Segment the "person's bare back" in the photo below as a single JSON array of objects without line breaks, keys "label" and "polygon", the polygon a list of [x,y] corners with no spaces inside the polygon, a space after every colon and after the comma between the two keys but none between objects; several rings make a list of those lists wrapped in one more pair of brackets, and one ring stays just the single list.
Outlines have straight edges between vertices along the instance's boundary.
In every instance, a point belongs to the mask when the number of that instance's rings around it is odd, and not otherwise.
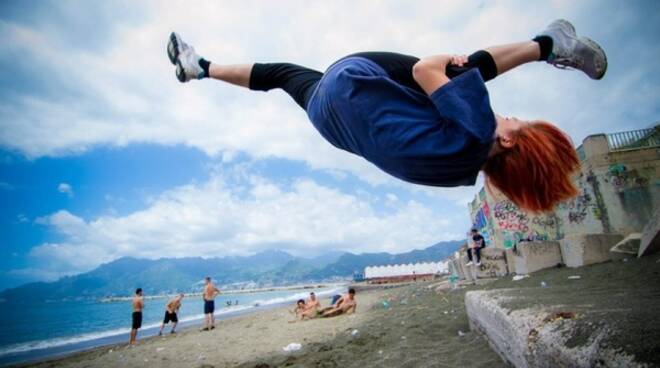
[{"label": "person's bare back", "polygon": [[204,299],[209,301],[214,299],[220,292],[219,291],[215,286],[213,282],[209,281],[205,286],[204,291]]}]

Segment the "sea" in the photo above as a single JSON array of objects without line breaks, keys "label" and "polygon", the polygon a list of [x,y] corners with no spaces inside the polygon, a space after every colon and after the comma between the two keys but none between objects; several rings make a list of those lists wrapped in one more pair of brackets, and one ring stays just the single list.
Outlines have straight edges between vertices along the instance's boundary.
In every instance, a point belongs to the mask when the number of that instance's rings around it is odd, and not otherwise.
[{"label": "sea", "polygon": [[[99,300],[51,301],[42,303],[0,302],[0,317],[2,321],[0,331],[0,362],[1,366],[44,360],[107,345],[128,342],[131,323],[131,302],[128,298],[108,301]],[[307,298],[312,290],[320,297],[329,296],[345,292],[345,286],[334,285],[318,288],[292,289],[246,293],[221,293],[215,300],[216,328],[222,328],[220,321],[226,318],[293,303],[300,298]],[[145,298],[145,307],[143,313],[143,324],[138,334],[138,339],[157,335],[164,316],[165,306],[170,297]],[[179,319],[177,330],[200,326],[203,320],[203,301],[200,295],[185,297],[178,315]],[[170,333],[171,324],[165,327],[164,333]]]}]

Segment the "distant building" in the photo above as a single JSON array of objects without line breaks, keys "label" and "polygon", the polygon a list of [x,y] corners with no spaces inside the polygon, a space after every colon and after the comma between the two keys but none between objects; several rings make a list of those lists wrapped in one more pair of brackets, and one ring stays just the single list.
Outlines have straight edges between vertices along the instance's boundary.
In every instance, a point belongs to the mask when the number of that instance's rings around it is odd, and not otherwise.
[{"label": "distant building", "polygon": [[610,134],[589,135],[577,149],[582,168],[575,178],[579,193],[573,200],[558,205],[554,213],[534,214],[523,212],[500,193],[491,193],[483,187],[468,207],[473,225],[484,236],[487,245],[508,249],[523,241],[538,240],[562,240],[566,235],[604,234],[616,233],[625,236],[633,232],[640,232],[660,204],[660,124],[651,128]]},{"label": "distant building", "polygon": [[364,271],[364,278],[370,283],[386,283],[412,281],[422,281],[431,280],[438,275],[448,272],[448,262],[425,262],[423,263],[392,265],[372,266],[366,267]]}]

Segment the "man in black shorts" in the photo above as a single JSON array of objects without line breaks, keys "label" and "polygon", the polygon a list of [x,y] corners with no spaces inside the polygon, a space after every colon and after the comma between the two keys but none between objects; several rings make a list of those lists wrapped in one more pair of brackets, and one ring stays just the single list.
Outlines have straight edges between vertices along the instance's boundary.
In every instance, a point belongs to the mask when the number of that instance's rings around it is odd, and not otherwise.
[{"label": "man in black shorts", "polygon": [[181,293],[167,303],[166,308],[164,319],[159,332],[159,336],[161,336],[165,325],[171,321],[173,324],[171,331],[171,334],[174,334],[178,322],[178,318],[177,314],[179,309],[181,306],[181,302],[185,294]]},{"label": "man in black shorts", "polygon": [[143,293],[141,288],[137,288],[134,296],[132,302],[132,307],[133,311],[132,316],[132,328],[130,333],[130,337],[129,344],[133,345],[136,343],[137,331],[141,327],[142,323],[142,311],[144,307]]},{"label": "man in black shorts", "polygon": [[221,291],[215,286],[210,277],[205,277],[205,285],[203,295],[204,304],[205,324],[203,331],[207,331],[215,328],[214,323],[214,310],[215,308],[214,299]]}]

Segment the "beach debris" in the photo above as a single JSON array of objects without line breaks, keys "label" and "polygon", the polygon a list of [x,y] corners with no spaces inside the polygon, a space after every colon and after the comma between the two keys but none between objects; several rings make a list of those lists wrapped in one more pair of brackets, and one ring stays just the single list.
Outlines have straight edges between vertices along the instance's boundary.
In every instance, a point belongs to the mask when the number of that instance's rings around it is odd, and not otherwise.
[{"label": "beach debris", "polygon": [[146,358],[144,358],[144,362],[148,362],[150,361]]},{"label": "beach debris", "polygon": [[108,353],[112,353],[113,351],[113,349],[109,349]]},{"label": "beach debris", "polygon": [[529,277],[529,275],[515,275],[512,280],[514,281],[518,281]]},{"label": "beach debris", "polygon": [[381,351],[380,349],[378,352],[379,355],[382,355],[383,353],[382,349]]},{"label": "beach debris", "polygon": [[199,354],[197,358],[198,362],[200,360],[204,360],[206,358],[203,354]]},{"label": "beach debris", "polygon": [[402,340],[406,340],[408,338],[406,336],[402,336],[401,338]]},{"label": "beach debris", "polygon": [[544,322],[554,322],[559,320],[570,319],[575,319],[577,315],[573,312],[558,312],[549,316],[544,319]]},{"label": "beach debris", "polygon": [[570,280],[577,279],[581,279],[581,276],[577,275],[571,275],[573,276],[568,276],[568,279],[572,279]]},{"label": "beach debris", "polygon": [[383,299],[382,304],[385,309],[389,309],[390,307],[390,305],[388,301],[384,300]]},{"label": "beach debris", "polygon": [[302,347],[303,346],[299,343],[291,343],[284,347],[283,346],[283,350],[286,352],[292,352],[300,350]]},{"label": "beach debris", "polygon": [[356,329],[355,329],[351,331],[351,335],[354,336],[358,335],[359,331]]},{"label": "beach debris", "polygon": [[465,335],[465,333],[460,330],[458,332],[458,336],[461,337]]},{"label": "beach debris", "polygon": [[166,349],[163,347],[158,347],[157,349],[156,347],[156,352],[160,352]]},{"label": "beach debris", "polygon": [[401,305],[407,305],[408,303],[408,299],[402,299],[400,302]]},{"label": "beach debris", "polygon": [[444,313],[444,314],[448,314],[449,312],[445,310]]},{"label": "beach debris", "polygon": [[544,281],[543,280],[540,284],[541,287],[543,288],[547,287],[547,283]]}]

